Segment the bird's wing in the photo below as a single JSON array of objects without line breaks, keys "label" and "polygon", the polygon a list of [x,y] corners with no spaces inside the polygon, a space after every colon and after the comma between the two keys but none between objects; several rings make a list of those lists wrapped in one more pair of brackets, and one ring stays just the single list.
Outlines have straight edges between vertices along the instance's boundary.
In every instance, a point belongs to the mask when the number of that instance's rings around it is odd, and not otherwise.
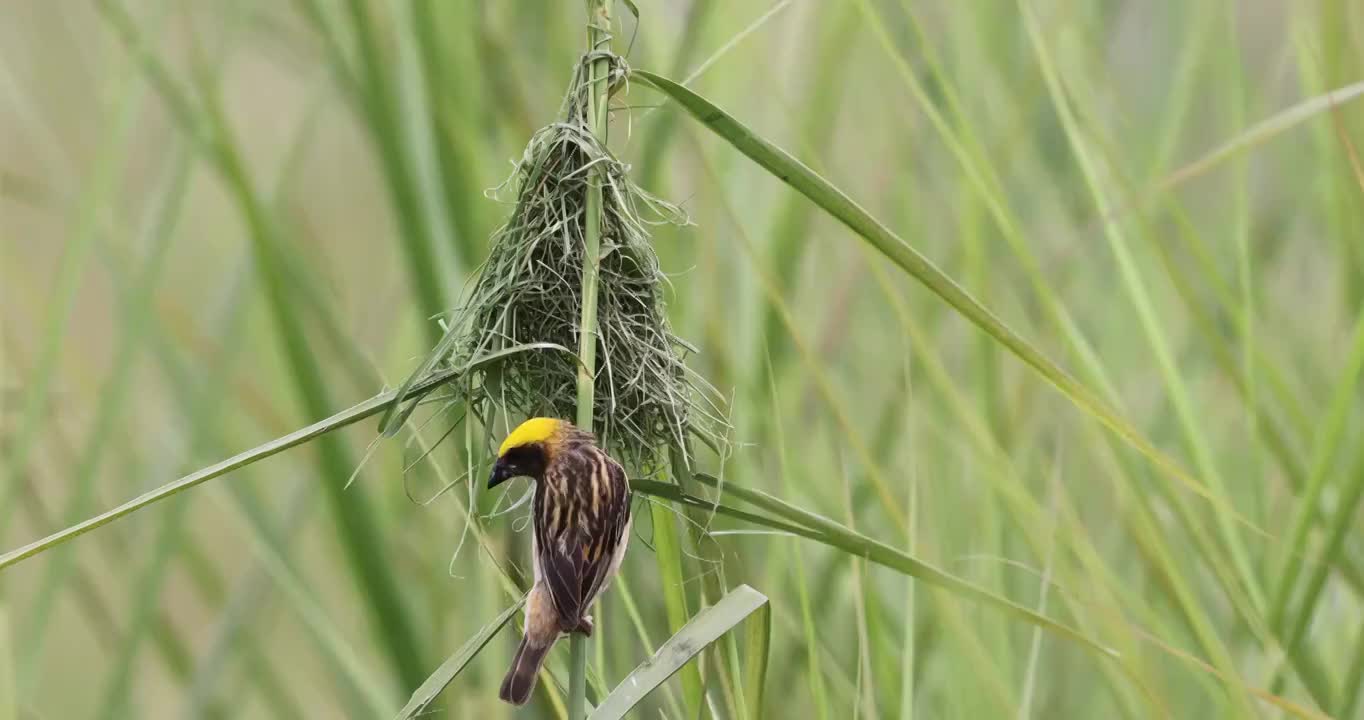
[{"label": "bird's wing", "polygon": [[599,450],[585,448],[558,457],[547,470],[537,490],[535,517],[536,549],[541,570],[563,628],[568,631],[577,627],[583,615],[606,581],[615,552],[622,542],[630,511],[628,482],[620,465]]},{"label": "bird's wing", "polygon": [[617,552],[628,539],[624,534],[629,526],[630,512],[630,494],[628,480],[621,465],[603,453],[604,471],[609,482],[603,486],[598,502],[597,514],[602,532],[596,536],[600,538],[590,549],[592,573],[584,579],[591,581],[584,584],[584,613],[602,590],[609,579]]}]

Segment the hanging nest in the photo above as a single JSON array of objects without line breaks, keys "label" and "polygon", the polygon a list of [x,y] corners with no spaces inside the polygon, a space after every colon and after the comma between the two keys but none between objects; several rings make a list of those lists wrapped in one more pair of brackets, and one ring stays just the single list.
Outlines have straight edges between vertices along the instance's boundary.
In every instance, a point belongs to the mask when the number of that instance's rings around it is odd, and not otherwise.
[{"label": "hanging nest", "polygon": [[514,190],[515,207],[508,221],[493,234],[491,251],[453,317],[446,336],[414,378],[445,368],[474,368],[455,384],[456,402],[464,402],[489,427],[499,408],[512,416],[542,415],[571,419],[576,416],[579,341],[583,299],[582,288],[587,190],[595,170],[602,184],[594,426],[609,449],[638,470],[649,471],[663,448],[687,448],[691,437],[717,450],[723,442],[725,424],[715,391],[684,364],[693,348],[673,333],[664,313],[663,288],[666,281],[650,242],[650,226],[688,223],[683,211],[647,193],[630,181],[628,169],[588,128],[589,72],[593,60],[610,59],[610,87],[624,86],[628,72],[618,56],[601,52],[586,55],[577,66],[559,120],[535,133],[509,179],[497,191]]}]

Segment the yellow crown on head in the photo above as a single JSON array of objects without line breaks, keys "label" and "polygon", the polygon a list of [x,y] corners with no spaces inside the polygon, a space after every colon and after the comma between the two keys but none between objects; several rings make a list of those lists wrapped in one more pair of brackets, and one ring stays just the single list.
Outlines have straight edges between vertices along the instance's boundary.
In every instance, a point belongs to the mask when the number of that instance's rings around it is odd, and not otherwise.
[{"label": "yellow crown on head", "polygon": [[498,457],[504,456],[509,450],[520,446],[544,442],[559,434],[565,422],[554,418],[537,417],[526,420],[510,433],[502,444],[498,452]]}]

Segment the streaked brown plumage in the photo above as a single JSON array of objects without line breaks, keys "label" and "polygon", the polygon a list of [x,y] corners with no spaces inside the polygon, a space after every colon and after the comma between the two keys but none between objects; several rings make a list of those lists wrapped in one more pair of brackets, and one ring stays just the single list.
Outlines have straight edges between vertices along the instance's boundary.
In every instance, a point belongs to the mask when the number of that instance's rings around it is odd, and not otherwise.
[{"label": "streaked brown plumage", "polygon": [[593,436],[565,421],[547,418],[532,418],[511,433],[501,447],[489,481],[490,488],[512,477],[529,476],[536,481],[532,507],[534,583],[526,604],[526,632],[500,690],[500,698],[516,705],[525,704],[534,688],[537,673],[560,634],[570,632],[593,633],[592,618],[586,613],[618,569],[628,543],[631,518],[629,485],[623,468],[596,445]]}]

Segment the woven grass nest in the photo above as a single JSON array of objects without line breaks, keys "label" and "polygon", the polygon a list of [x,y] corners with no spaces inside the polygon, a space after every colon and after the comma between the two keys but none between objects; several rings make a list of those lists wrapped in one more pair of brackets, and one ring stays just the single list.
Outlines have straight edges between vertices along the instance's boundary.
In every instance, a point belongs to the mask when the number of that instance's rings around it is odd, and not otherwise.
[{"label": "woven grass nest", "polygon": [[[689,437],[719,449],[725,424],[714,389],[684,364],[693,348],[672,332],[664,311],[663,287],[667,283],[650,242],[650,226],[666,223],[687,224],[682,210],[645,192],[630,180],[627,167],[588,129],[589,64],[604,54],[592,53],[579,62],[558,120],[534,133],[511,176],[497,190],[516,193],[512,216],[493,235],[491,252],[466,291],[443,340],[417,374],[448,368],[476,367],[454,384],[455,402],[465,402],[487,428],[499,409],[512,416],[545,415],[571,419],[576,416],[578,360],[575,354],[543,346],[547,343],[576,352],[579,345],[587,188],[594,168],[600,171],[602,190],[594,427],[609,449],[641,471],[649,470],[665,447],[687,448]],[[623,86],[629,73],[618,57],[609,54],[612,88]],[[498,356],[494,362],[478,362],[491,355]],[[503,353],[528,344],[536,347]]]}]

